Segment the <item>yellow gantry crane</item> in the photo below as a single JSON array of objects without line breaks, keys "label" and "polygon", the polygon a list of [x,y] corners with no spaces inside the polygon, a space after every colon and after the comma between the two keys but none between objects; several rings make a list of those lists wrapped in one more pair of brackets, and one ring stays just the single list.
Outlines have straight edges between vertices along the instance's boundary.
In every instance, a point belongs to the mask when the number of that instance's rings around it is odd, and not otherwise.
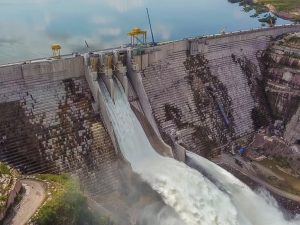
[{"label": "yellow gantry crane", "polygon": [[131,45],[134,46],[138,44],[146,44],[147,42],[147,31],[142,31],[140,28],[136,27],[132,29],[128,34],[131,38]]},{"label": "yellow gantry crane", "polygon": [[51,48],[53,52],[53,58],[59,59],[60,58],[60,54],[61,46],[59,44],[55,43],[56,44],[52,44]]}]

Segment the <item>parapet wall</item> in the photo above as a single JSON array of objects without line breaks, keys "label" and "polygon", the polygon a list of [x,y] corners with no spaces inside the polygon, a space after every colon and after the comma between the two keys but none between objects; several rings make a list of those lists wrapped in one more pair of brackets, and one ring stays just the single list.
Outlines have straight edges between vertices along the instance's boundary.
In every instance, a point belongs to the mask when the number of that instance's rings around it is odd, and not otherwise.
[{"label": "parapet wall", "polygon": [[263,28],[240,31],[227,33],[196,37],[188,38],[181,40],[166,42],[159,43],[159,45],[157,46],[144,49],[146,53],[136,59],[140,63],[140,68],[145,69],[147,66],[157,62],[166,58],[167,56],[176,52],[185,51],[190,51],[190,55],[194,55],[199,52],[208,51],[207,46],[203,48],[201,45],[208,42],[212,44],[224,44],[234,42],[238,42],[243,40],[256,39],[267,37],[272,37],[274,38],[283,34],[297,32],[299,32],[300,28],[300,24],[295,24],[291,25],[283,25],[267,28]]},{"label": "parapet wall", "polygon": [[80,56],[72,58],[57,60],[50,60],[38,62],[18,64],[6,66],[0,66],[0,82],[5,81],[13,81],[18,79],[22,79],[26,80],[27,78],[36,77],[46,77],[50,80],[60,80],[72,78],[77,77],[84,76],[84,62],[83,57]]}]

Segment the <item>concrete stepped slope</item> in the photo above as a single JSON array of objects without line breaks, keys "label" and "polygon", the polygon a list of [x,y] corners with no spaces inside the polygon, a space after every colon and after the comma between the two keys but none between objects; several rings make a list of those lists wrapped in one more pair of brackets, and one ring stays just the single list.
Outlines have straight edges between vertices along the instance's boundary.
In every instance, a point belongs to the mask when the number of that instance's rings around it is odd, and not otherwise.
[{"label": "concrete stepped slope", "polygon": [[116,176],[117,167],[115,151],[109,136],[99,116],[94,113],[91,104],[91,94],[84,76],[84,65],[82,57],[46,62],[18,65],[0,68],[0,159],[27,174],[42,173],[54,173],[69,172],[77,174],[92,193],[103,193],[110,192],[118,187]]},{"label": "concrete stepped slope", "polygon": [[147,49],[141,56],[141,63],[142,82],[146,92],[156,121],[164,139],[168,142],[171,137],[179,141],[183,146],[192,151],[202,155],[209,156],[218,152],[218,147],[233,140],[250,134],[260,127],[266,125],[271,121],[270,110],[266,101],[263,83],[264,79],[261,69],[261,59],[272,39],[283,34],[300,30],[299,24],[290,26],[278,27],[240,32],[190,39],[162,44],[156,47]]},{"label": "concrete stepped slope", "polygon": [[[163,134],[170,135],[177,135],[173,133],[180,129],[183,142],[194,149],[198,147],[204,149],[206,146],[199,143],[194,143],[193,139],[193,135],[195,132],[195,128],[191,126],[187,126],[187,124],[196,124],[200,121],[195,104],[193,93],[187,79],[188,75],[183,63],[186,59],[186,51],[181,51],[168,56],[164,61],[153,64],[143,71],[143,83],[151,105],[154,116]],[[200,144],[200,146],[196,145]]]},{"label": "concrete stepped slope", "polygon": [[262,36],[260,37],[248,37],[243,40],[236,40],[225,44],[220,43],[216,40],[210,40],[206,43],[200,44],[199,47],[203,49],[203,53],[208,62],[208,64],[212,74],[218,78],[218,79],[226,88],[228,96],[231,100],[232,121],[236,137],[240,137],[254,131],[252,112],[257,104],[261,103],[257,94],[258,88],[257,80],[262,80],[257,54],[266,49],[269,43],[270,39],[268,36]]},{"label": "concrete stepped slope", "polygon": [[207,149],[210,149],[216,146],[214,142],[215,137],[211,136],[218,129],[216,125],[221,120],[213,103],[209,103],[206,108],[201,109],[197,106],[198,102],[197,96],[200,95],[210,101],[211,97],[206,95],[204,84],[199,80],[195,80],[195,84],[191,84],[191,77],[184,64],[186,61],[188,56],[186,51],[179,51],[168,56],[162,61],[153,64],[143,71],[143,83],[149,99],[156,120],[161,130],[163,137],[170,136],[180,139],[185,146],[200,154],[205,154]]}]

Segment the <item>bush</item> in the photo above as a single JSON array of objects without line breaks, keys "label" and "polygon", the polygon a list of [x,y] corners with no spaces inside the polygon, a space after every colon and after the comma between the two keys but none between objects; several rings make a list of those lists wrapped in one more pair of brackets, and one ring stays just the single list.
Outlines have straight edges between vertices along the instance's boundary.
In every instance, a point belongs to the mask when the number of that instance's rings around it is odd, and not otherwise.
[{"label": "bush", "polygon": [[11,173],[10,168],[6,165],[4,163],[0,162],[0,174],[4,174],[11,175]]},{"label": "bush", "polygon": [[55,176],[57,175],[40,175],[39,178],[56,183],[55,191],[52,192],[52,199],[45,204],[38,213],[38,215],[33,219],[33,223],[37,225],[99,225],[106,225],[111,224],[109,219],[93,214],[88,208],[87,201],[82,193],[79,188],[79,182],[75,179],[67,175]]}]

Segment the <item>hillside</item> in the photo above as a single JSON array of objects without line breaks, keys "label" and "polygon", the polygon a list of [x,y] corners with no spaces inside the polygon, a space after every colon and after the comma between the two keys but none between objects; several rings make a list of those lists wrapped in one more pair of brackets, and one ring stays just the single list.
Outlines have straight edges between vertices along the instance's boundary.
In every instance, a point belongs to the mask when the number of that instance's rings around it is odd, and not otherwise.
[{"label": "hillside", "polygon": [[268,7],[270,10],[271,11],[280,17],[288,19],[296,20],[300,20],[300,1],[298,0],[253,0],[260,4],[262,4]]},{"label": "hillside", "polygon": [[[284,19],[298,21],[300,21],[300,1],[298,0],[227,0],[232,3],[237,3],[241,6],[242,6],[244,11],[247,12],[254,10],[254,14],[250,17],[257,18],[258,18],[260,22],[265,23],[272,25],[276,22],[276,17],[277,16]],[[271,12],[276,15],[275,17],[273,16],[269,13],[267,12]],[[272,19],[272,21],[269,20]]]}]

